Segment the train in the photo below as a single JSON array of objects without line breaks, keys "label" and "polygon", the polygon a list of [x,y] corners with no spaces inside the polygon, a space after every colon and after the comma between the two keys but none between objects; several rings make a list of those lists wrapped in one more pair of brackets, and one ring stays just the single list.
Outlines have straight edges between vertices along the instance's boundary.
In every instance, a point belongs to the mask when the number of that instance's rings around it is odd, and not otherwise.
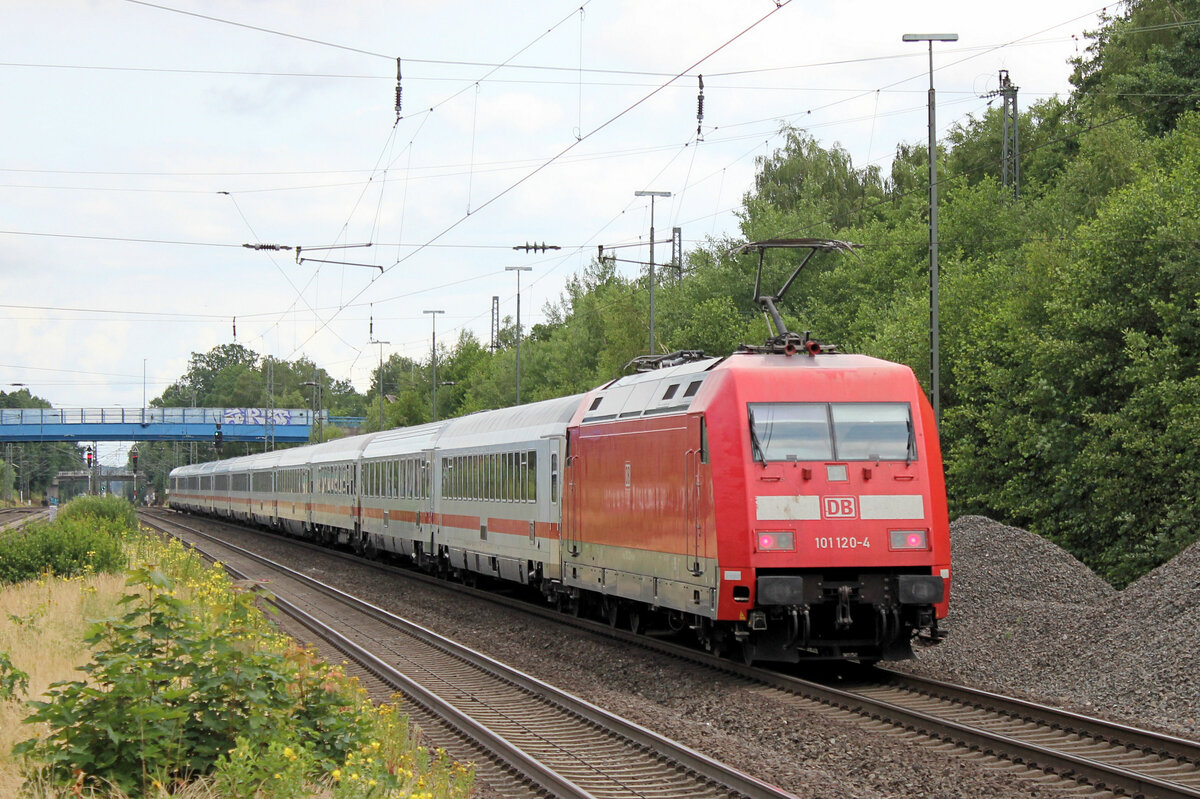
[{"label": "train", "polygon": [[942,462],[933,410],[911,368],[868,356],[842,353],[788,333],[768,347],[746,347],[723,358],[683,352],[652,359],[654,367],[619,377],[586,393],[305,446],[179,467],[170,473],[171,508],[235,520],[371,555],[400,557],[429,572],[474,583],[485,579],[528,588],[567,613],[594,613],[614,626],[690,634],[706,649],[751,663],[851,658],[865,662],[908,657],[914,640],[940,641],[938,622],[947,615],[951,578],[950,539]]}]

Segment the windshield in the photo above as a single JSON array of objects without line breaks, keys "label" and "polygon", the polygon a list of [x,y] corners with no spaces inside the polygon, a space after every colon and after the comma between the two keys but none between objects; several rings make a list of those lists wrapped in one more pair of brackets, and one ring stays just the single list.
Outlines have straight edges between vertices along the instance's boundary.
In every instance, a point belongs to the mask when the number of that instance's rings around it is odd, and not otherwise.
[{"label": "windshield", "polygon": [[912,432],[911,411],[908,403],[751,403],[748,407],[754,458],[764,461],[851,461],[916,460],[915,442]]}]

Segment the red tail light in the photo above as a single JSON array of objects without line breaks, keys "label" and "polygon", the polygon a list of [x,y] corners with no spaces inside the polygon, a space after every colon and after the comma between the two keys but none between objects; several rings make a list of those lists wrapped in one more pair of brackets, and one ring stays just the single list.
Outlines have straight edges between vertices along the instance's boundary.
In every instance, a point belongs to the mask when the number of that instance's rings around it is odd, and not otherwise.
[{"label": "red tail light", "polygon": [[889,530],[889,550],[928,550],[928,534],[926,530]]},{"label": "red tail light", "polygon": [[794,538],[794,533],[790,531],[780,531],[778,532],[759,532],[757,535],[757,551],[761,552],[784,551],[794,551],[795,547]]}]

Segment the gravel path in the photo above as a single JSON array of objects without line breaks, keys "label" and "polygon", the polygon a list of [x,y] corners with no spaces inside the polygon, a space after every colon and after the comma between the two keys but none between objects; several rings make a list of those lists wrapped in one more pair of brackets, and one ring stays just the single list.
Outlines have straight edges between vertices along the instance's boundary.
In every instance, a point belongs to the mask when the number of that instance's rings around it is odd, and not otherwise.
[{"label": "gravel path", "polygon": [[950,615],[945,624],[949,639],[938,646],[918,650],[917,659],[902,668],[926,675],[1055,704],[1087,714],[1196,739],[1200,733],[1200,542],[1119,593],[1067,552],[1032,533],[975,515],[957,519],[951,527],[953,578]]},{"label": "gravel path", "polygon": [[579,696],[804,797],[943,797],[947,799],[1060,795],[1058,791],[1001,771],[984,769],[977,762],[909,742],[899,735],[881,735],[789,702],[773,699],[734,677],[717,677],[693,665],[566,631],[552,622],[526,617],[465,597],[452,597],[381,576],[364,579],[362,570],[355,565],[306,551],[299,553],[281,544],[271,544],[267,554],[328,583],[351,590],[365,599],[438,631],[454,634],[458,640]]}]

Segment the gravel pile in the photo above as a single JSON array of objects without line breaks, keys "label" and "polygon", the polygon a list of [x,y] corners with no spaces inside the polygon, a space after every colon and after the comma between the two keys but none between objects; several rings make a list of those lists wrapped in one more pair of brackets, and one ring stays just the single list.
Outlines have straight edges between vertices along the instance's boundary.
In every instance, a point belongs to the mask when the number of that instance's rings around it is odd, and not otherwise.
[{"label": "gravel pile", "polygon": [[905,670],[1041,701],[1048,701],[1080,712],[1194,738],[1200,735],[1200,543],[1119,593],[1068,553],[1037,535],[974,515],[957,519],[951,527],[953,571],[950,614],[944,626],[949,638],[938,646],[919,649],[916,660],[902,666]]}]

